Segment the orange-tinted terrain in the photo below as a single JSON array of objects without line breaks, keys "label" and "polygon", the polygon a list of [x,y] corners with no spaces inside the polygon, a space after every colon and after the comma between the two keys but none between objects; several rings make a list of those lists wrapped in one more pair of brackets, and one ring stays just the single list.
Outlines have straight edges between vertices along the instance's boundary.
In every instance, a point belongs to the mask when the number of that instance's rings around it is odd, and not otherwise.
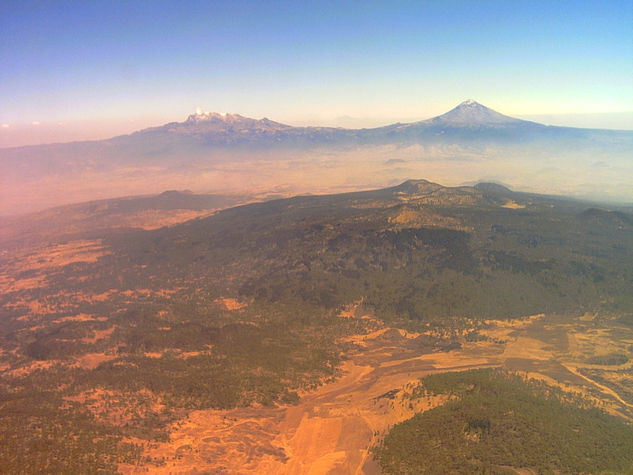
[{"label": "orange-tinted terrain", "polygon": [[[193,210],[197,218],[177,224],[172,211],[147,211],[156,221],[139,220],[136,231],[126,227],[139,216],[134,208],[118,228],[106,219],[98,231],[88,230],[77,215],[73,233],[56,235],[54,223],[40,221],[40,233],[31,241],[7,240],[0,267],[3,315],[0,366],[4,449],[0,454],[8,468],[23,464],[27,471],[103,471],[107,473],[380,473],[373,451],[397,424],[455,402],[451,393],[420,393],[420,378],[433,374],[496,368],[548,383],[629,424],[633,417],[632,362],[633,333],[628,312],[629,294],[619,287],[630,271],[626,260],[614,261],[612,242],[629,247],[633,228],[626,214],[490,187],[449,188],[423,181],[411,181],[394,188],[361,193],[269,201],[223,210]],[[514,464],[514,474],[538,469]],[[120,205],[100,204],[121,214]]]}]

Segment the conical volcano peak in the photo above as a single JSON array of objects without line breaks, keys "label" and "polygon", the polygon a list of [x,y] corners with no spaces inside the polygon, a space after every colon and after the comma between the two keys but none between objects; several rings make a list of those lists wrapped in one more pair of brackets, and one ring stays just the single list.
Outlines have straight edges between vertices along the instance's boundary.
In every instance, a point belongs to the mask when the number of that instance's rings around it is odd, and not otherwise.
[{"label": "conical volcano peak", "polygon": [[512,123],[517,123],[522,121],[499,113],[471,99],[461,103],[456,107],[448,112],[432,119],[430,121],[437,124],[450,125],[473,126],[480,125],[486,125]]}]

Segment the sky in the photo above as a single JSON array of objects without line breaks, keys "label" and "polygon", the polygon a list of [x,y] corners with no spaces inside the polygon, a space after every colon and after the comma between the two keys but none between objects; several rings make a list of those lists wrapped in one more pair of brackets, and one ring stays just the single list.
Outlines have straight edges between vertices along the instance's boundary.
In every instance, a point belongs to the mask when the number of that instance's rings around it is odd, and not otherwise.
[{"label": "sky", "polygon": [[633,1],[519,1],[316,1],[89,1],[0,1],[0,146],[106,137],[185,118],[198,107],[210,111],[238,113],[255,118],[267,117],[290,124],[381,125],[396,121],[422,120],[440,114],[470,97],[504,114],[528,118],[543,117],[553,124],[633,129]]}]

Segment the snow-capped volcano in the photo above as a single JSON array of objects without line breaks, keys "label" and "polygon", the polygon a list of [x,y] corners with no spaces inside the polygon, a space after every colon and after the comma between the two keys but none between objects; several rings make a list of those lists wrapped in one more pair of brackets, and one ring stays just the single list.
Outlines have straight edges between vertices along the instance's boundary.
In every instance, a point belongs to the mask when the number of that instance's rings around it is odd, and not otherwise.
[{"label": "snow-capped volcano", "polygon": [[466,100],[451,110],[441,115],[426,121],[435,125],[451,125],[464,126],[487,125],[514,124],[518,124],[522,122],[527,122],[504,115],[497,112],[473,100]]}]

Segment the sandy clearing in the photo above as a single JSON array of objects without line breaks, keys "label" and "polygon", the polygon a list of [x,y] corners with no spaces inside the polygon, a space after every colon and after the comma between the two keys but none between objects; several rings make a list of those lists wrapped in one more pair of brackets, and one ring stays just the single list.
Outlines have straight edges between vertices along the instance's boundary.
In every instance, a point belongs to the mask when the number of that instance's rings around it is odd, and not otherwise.
[{"label": "sandy clearing", "polygon": [[[104,246],[102,240],[77,240],[62,244],[42,248],[15,256],[9,263],[8,268],[11,274],[15,275],[27,271],[45,271],[66,266],[70,264],[82,262],[87,263],[92,263],[111,252]],[[13,285],[23,286],[30,285],[32,278],[14,281]],[[7,278],[6,274],[0,282],[6,284]],[[37,278],[41,278],[41,276],[37,276],[33,278]]]},{"label": "sandy clearing", "polygon": [[[495,367],[505,367],[558,386],[586,394],[597,389],[614,406],[608,410],[621,412],[630,405],[617,406],[622,400],[608,388],[578,374],[576,364],[578,340],[582,346],[584,337],[595,340],[609,337],[608,333],[600,330],[580,327],[586,332],[581,336],[568,324],[559,324],[555,318],[547,325],[543,325],[544,314],[511,321],[490,322],[490,328],[480,331],[491,339],[486,341],[470,342],[462,341],[462,348],[440,353],[416,354],[405,346],[413,334],[386,328],[346,339],[357,343],[356,350],[349,350],[338,379],[323,385],[315,390],[302,392],[297,406],[244,408],[222,411],[197,411],[172,426],[170,443],[154,444],[145,448],[145,455],[161,458],[166,462],[163,466],[150,467],[151,473],[166,474],[209,472],[213,473],[302,475],[309,474],[336,474],[374,475],[380,472],[368,449],[381,439],[393,425],[411,417],[416,413],[434,408],[446,402],[449,396],[427,396],[412,400],[406,396],[419,384],[419,378],[433,373]],[[552,342],[553,330],[567,333],[566,341],[570,340],[569,334],[573,331],[572,344],[559,349]],[[148,468],[121,466],[123,473],[141,473]],[[344,310],[347,318],[358,317],[352,308]]]},{"label": "sandy clearing", "polygon": [[82,313],[74,315],[60,318],[52,321],[52,323],[61,323],[71,321],[79,322],[94,321],[107,321],[107,317],[95,317],[94,315]]},{"label": "sandy clearing", "polygon": [[[39,288],[47,286],[47,279],[45,275],[40,275],[32,277],[20,279],[15,279],[6,274],[4,275],[0,275],[0,292],[5,293],[9,293]],[[12,274],[16,275],[13,271]]]},{"label": "sandy clearing", "polygon": [[[302,395],[300,403],[296,406],[268,408],[246,408],[223,411],[195,411],[186,419],[174,425],[170,443],[155,444],[145,450],[146,455],[167,460],[165,465],[151,468],[152,473],[193,473],[197,470],[221,473],[260,474],[359,474],[376,472],[368,449],[393,425],[411,417],[416,413],[434,407],[445,402],[446,397],[421,398],[411,403],[404,395],[416,385],[419,378],[433,372],[486,367],[499,364],[480,357],[470,358],[452,354],[436,354],[397,360],[377,344],[374,348],[365,348],[343,363],[341,378]],[[142,473],[140,469],[128,466],[120,466],[123,473]],[[399,334],[404,341],[408,334]]]},{"label": "sandy clearing", "polygon": [[204,210],[200,211],[184,209],[166,210],[144,210],[131,215],[116,215],[118,227],[122,227],[126,226],[140,228],[146,230],[153,230],[163,227],[176,225],[194,219],[207,217],[213,215],[215,211]]},{"label": "sandy clearing", "polygon": [[234,298],[219,298],[213,301],[223,306],[227,310],[238,310],[247,307],[248,305],[247,303],[241,302]]},{"label": "sandy clearing", "polygon": [[90,353],[84,354],[77,358],[76,359],[76,365],[83,369],[88,369],[86,370],[94,369],[102,363],[113,359],[117,358],[117,354],[113,351],[108,353]]},{"label": "sandy clearing", "polygon": [[552,351],[548,349],[548,345],[541,341],[533,338],[519,336],[506,344],[506,348],[503,354],[503,358],[527,358],[537,360],[548,360],[552,358]]},{"label": "sandy clearing", "polygon": [[49,369],[54,366],[63,363],[59,360],[49,360],[45,361],[34,361],[26,365],[12,370],[7,372],[7,376],[14,377],[19,377],[24,376],[32,372],[40,370],[45,370]]},{"label": "sandy clearing", "polygon": [[502,205],[502,208],[511,209],[524,209],[525,207],[525,205],[523,205],[519,204],[512,200],[507,200],[505,204]]},{"label": "sandy clearing", "polygon": [[343,338],[339,341],[353,343],[360,346],[367,346],[367,341],[373,340],[382,335],[390,329],[388,328],[381,328],[381,329],[371,332],[367,334],[357,335],[352,335],[348,337]]},{"label": "sandy clearing", "polygon": [[106,338],[112,334],[115,330],[117,326],[112,326],[108,328],[103,330],[93,330],[93,335],[90,337],[85,337],[81,339],[82,342],[87,343],[93,344],[102,339]]},{"label": "sandy clearing", "polygon": [[183,289],[181,286],[176,288],[154,290],[141,288],[131,289],[120,292],[120,294],[126,297],[141,298],[156,297],[169,298],[179,291]]}]

